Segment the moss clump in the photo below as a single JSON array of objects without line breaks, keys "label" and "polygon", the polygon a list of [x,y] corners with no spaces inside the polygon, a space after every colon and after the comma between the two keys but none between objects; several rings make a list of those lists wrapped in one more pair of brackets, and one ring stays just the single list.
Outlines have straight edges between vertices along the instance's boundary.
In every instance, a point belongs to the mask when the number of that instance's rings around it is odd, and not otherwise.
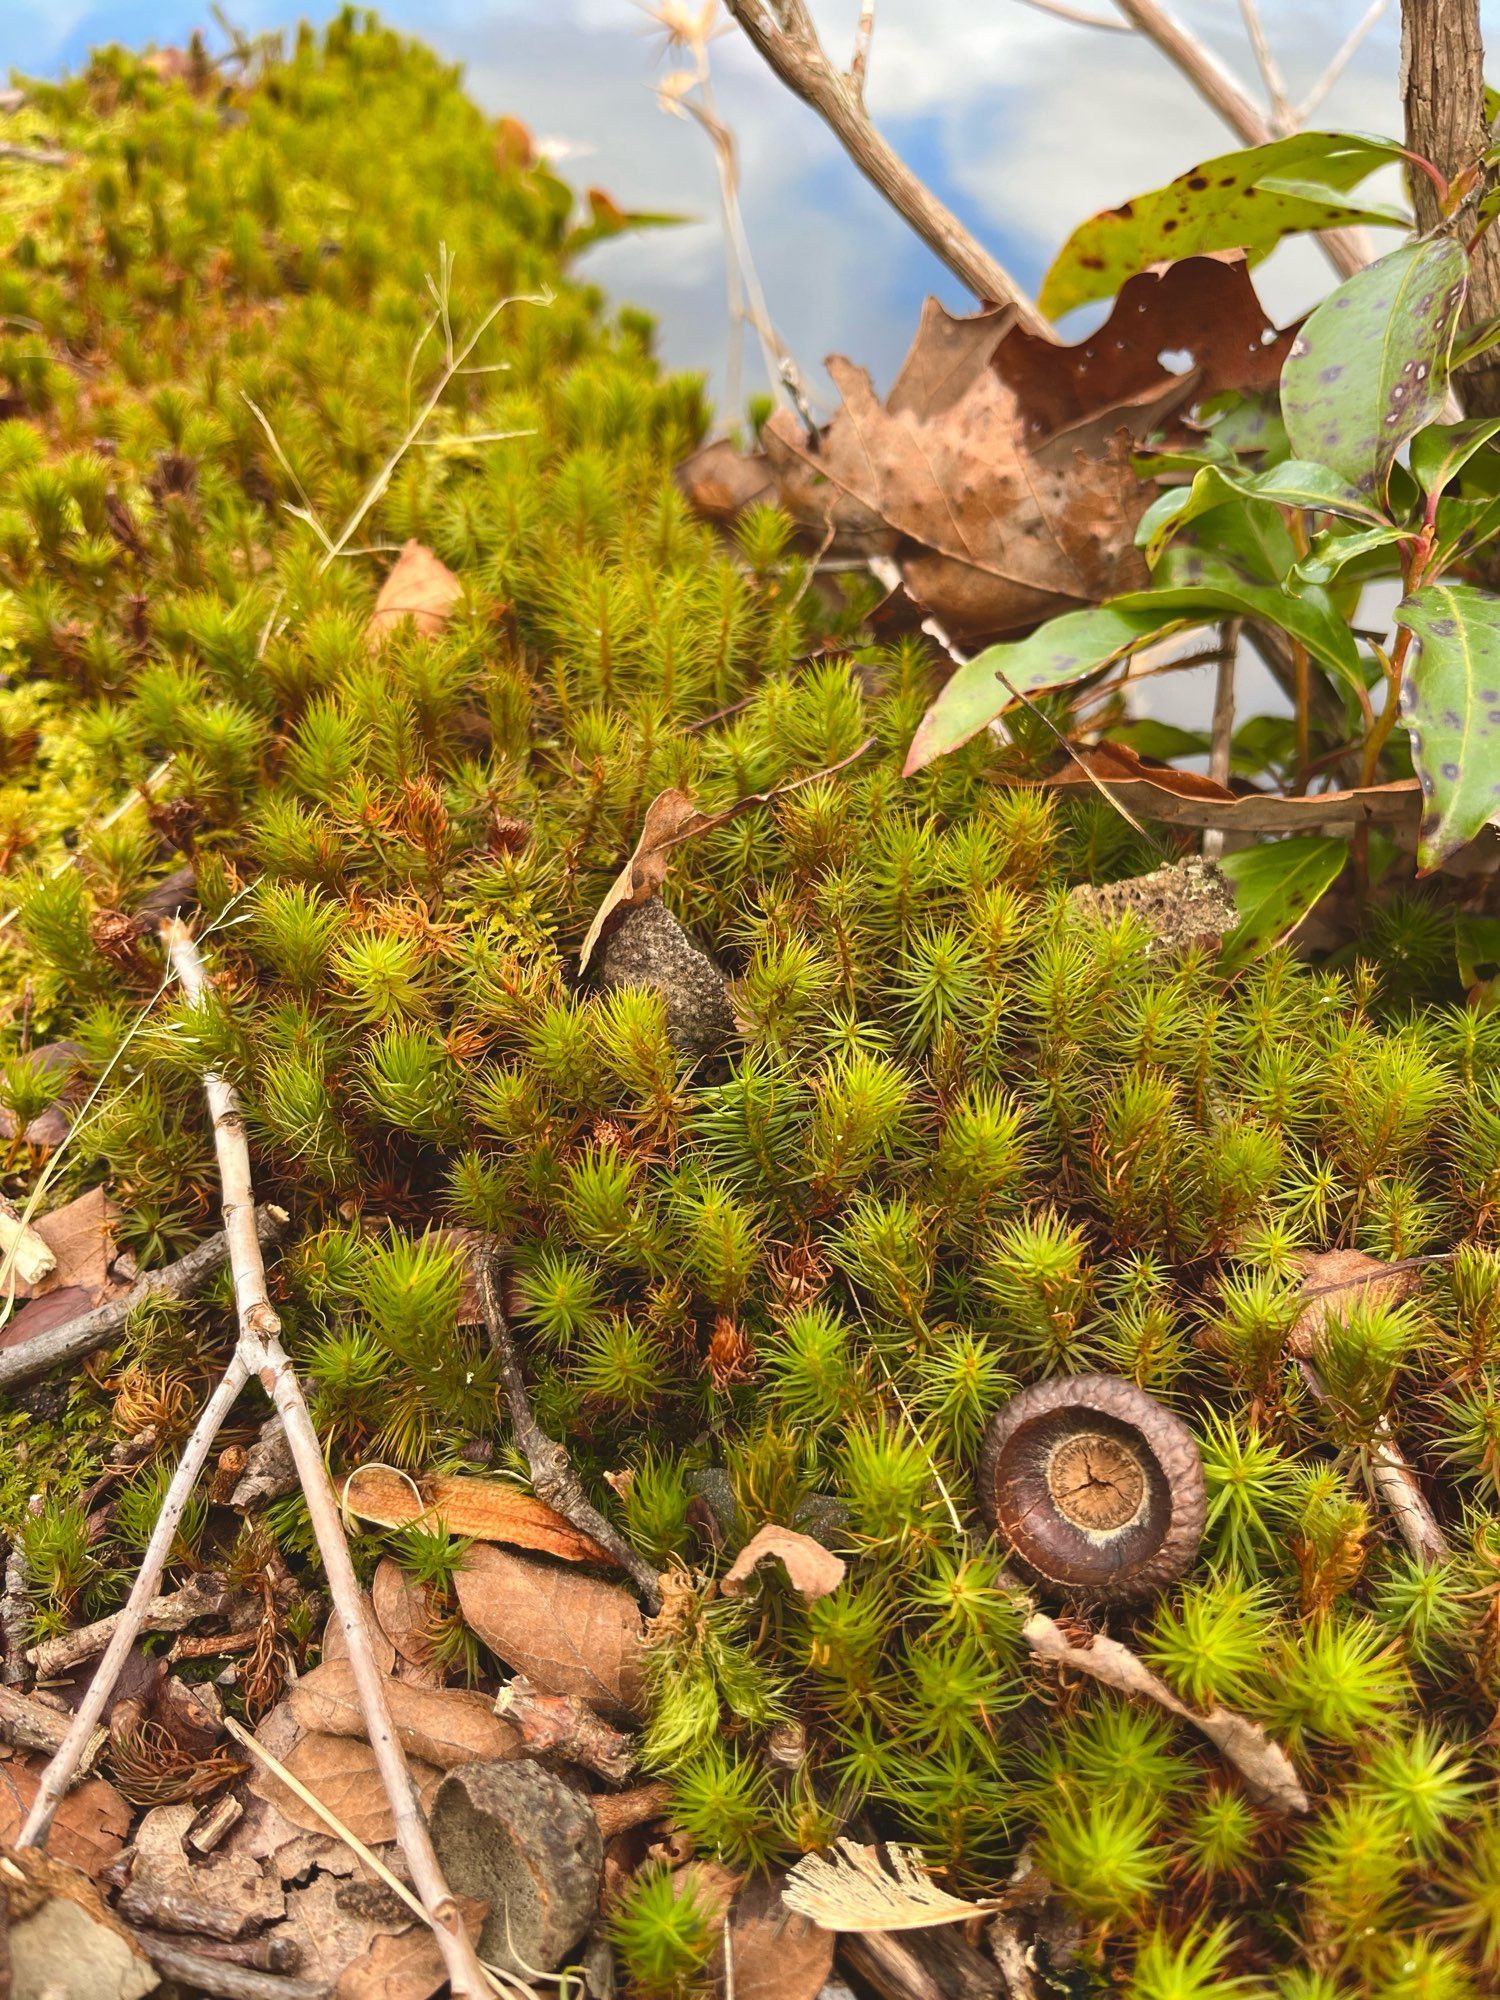
[{"label": "moss clump", "polygon": [[[331,1451],[441,1470],[505,1448],[493,1361],[461,1314],[460,1224],[502,1237],[537,1413],[641,1549],[692,1574],[655,1656],[646,1747],[704,1861],[774,1863],[856,1825],[914,1841],[961,1886],[994,1889],[1026,1841],[1083,1923],[1080,1955],[1145,1999],[1170,1993],[1479,1991],[1500,1967],[1500,1839],[1494,1823],[1500,1401],[1500,1017],[1452,1008],[1410,953],[1313,970],[1276,951],[1230,981],[1204,941],[1165,955],[1137,919],[1064,920],[1067,889],[1147,872],[1163,858],[1098,801],[1063,804],[1027,784],[1029,719],[1007,764],[983,741],[904,783],[899,762],[932,689],[926,652],[867,640],[872,584],[825,595],[779,516],[756,513],[730,548],[692,520],[669,475],[706,423],[699,385],[656,373],[648,324],[568,276],[570,195],[420,50],[352,15],[235,75],[168,80],[118,51],[31,102],[80,159],[6,202],[0,432],[0,817],[19,917],[7,934],[4,1091],[25,1093],[24,1047],[71,1035],[102,1091],[61,1162],[57,1193],[107,1179],[132,1246],[158,1260],[201,1234],[216,1200],[197,1080],[211,1058],[245,1089],[261,1188],[296,1217],[276,1283]],[[1304,1828],[1276,1826],[1194,1733],[1091,1687],[1049,1687],[1028,1667],[1014,1589],[965,1526],[982,1422],[1016,1383],[1103,1366],[1166,1398],[1203,1442],[1210,1529],[1194,1576],[1119,1625],[1187,1702],[1233,1701],[1293,1748],[1318,1802]],[[221,1298],[132,1327],[120,1362],[163,1423],[108,1559],[79,1533],[109,1402],[88,1378],[0,1484],[7,1530],[45,1471],[53,1499],[26,1529],[39,1625],[91,1612],[117,1595],[161,1459],[228,1335]],[[682,1054],[660,991],[579,985],[575,953],[655,794],[676,786],[711,810],[849,758],[864,757],[677,850],[665,903],[731,974],[740,1038],[719,1072]],[[1302,1254],[1340,1244],[1392,1259],[1460,1246],[1407,1303],[1333,1314],[1321,1404],[1286,1357]],[[767,1580],[749,1605],[711,1598],[712,1514],[732,1548],[764,1520],[813,1524],[850,1558],[844,1586],[810,1607]],[[641,1993],[691,1992],[711,1946],[699,1900],[649,1873],[618,1908],[614,1936]],[[188,860],[221,975],[210,1006],[159,996],[156,946],[127,913]],[[1437,1489],[1455,1558],[1428,1572],[1403,1556],[1362,1477],[1383,1418]],[[376,584],[408,536],[433,548],[464,586],[446,626],[365,643]],[[305,1517],[281,1502],[235,1560],[308,1567]],[[382,471],[457,343],[509,297],[384,485]],[[474,1659],[448,1599],[451,1549],[398,1546],[446,1607],[445,1659]]]}]

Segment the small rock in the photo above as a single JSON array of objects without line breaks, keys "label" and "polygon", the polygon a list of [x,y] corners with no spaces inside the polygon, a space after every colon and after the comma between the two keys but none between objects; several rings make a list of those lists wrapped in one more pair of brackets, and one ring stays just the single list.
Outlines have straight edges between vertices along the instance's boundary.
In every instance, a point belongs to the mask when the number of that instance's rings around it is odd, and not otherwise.
[{"label": "small rock", "polygon": [[657,897],[625,910],[596,953],[592,974],[601,991],[629,985],[660,991],[666,1004],[668,1032],[675,1047],[686,1057],[697,1061],[720,1054],[738,1034],[724,973],[710,956],[692,941]]},{"label": "small rock", "polygon": [[243,1513],[260,1505],[286,1496],[298,1488],[298,1475],[280,1417],[274,1415],[262,1425],[257,1442],[250,1448],[244,1472],[230,1495],[230,1505]]},{"label": "small rock", "polygon": [[603,1870],[603,1844],[587,1797],[538,1764],[481,1762],[458,1767],[443,1780],[432,1803],[429,1821],[433,1844],[450,1886],[457,1892],[485,1899],[492,1910],[479,1941],[480,1957],[511,1971],[556,1969],[589,1928],[596,1911]]},{"label": "small rock", "polygon": [[1067,896],[1070,912],[1108,923],[1131,914],[1153,933],[1152,951],[1158,954],[1177,954],[1198,946],[1213,948],[1239,921],[1232,886],[1217,865],[1199,856],[1190,856],[1141,876],[1106,885],[1078,885]]}]

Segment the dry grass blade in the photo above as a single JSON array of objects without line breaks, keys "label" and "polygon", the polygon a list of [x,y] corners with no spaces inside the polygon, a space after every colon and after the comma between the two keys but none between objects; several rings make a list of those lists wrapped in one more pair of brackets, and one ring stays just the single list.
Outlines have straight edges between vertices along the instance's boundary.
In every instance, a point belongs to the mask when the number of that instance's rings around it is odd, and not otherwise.
[{"label": "dry grass blade", "polygon": [[968,1921],[995,1907],[992,1903],[970,1901],[950,1895],[932,1878],[916,1852],[891,1843],[882,1848],[841,1838],[827,1854],[807,1856],[790,1871],[782,1891],[784,1905],[827,1930],[843,1932],[886,1932]]}]

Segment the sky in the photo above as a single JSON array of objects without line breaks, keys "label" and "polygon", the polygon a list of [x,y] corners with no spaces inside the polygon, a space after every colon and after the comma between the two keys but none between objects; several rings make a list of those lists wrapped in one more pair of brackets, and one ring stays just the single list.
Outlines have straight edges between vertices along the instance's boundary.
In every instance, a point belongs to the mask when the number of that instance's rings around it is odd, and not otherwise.
[{"label": "sky", "polygon": [[[1154,48],[1136,36],[1074,25],[1021,0],[879,0],[866,94],[869,113],[908,162],[1030,292],[1075,222],[1239,143]],[[382,16],[463,65],[470,92],[487,111],[521,117],[575,186],[601,185],[624,207],[689,215],[685,226],[634,234],[591,250],[577,268],[616,297],[655,314],[665,363],[702,372],[722,400],[730,344],[720,197],[709,143],[698,128],[661,110],[654,86],[681,57],[663,57],[662,37],[635,0],[385,0]],[[828,353],[848,354],[884,386],[893,376],[929,292],[961,311],[972,301],[859,174],[815,114],[775,80],[737,29],[728,26],[711,50],[717,107],[737,143],[744,227],[770,314],[821,415],[834,401],[820,363]],[[61,74],[101,42],[180,44],[199,26],[220,46],[206,0],[0,0],[0,64],[23,74]],[[1398,133],[1399,0],[1392,0],[1316,115],[1325,128]],[[1260,14],[1293,103],[1314,85],[1368,0],[1260,0]],[[1318,248],[1302,240],[1280,248],[1256,276],[1263,301],[1281,322],[1309,309],[1332,281]],[[1177,13],[1254,93],[1261,89],[1238,0],[1172,0]],[[325,18],[333,7],[285,0],[228,0],[227,14],[247,32]],[[842,63],[851,49],[860,0],[808,0],[825,45]],[[754,341],[745,342],[744,391],[767,387]],[[1500,0],[1481,0],[1486,32],[1500,46]],[[1066,337],[1082,338],[1100,314],[1063,323]],[[1074,6],[1109,14],[1111,0],[1071,0]]]}]

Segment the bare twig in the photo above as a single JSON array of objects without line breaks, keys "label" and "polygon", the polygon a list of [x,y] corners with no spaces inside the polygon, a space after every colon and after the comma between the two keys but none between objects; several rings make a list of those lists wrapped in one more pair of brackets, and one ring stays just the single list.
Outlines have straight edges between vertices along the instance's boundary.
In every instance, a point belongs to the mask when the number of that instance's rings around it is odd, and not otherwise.
[{"label": "bare twig", "polygon": [[863,111],[870,53],[874,26],[875,0],[861,0],[861,10],[856,32],[855,42],[847,80],[856,105]]},{"label": "bare twig", "polygon": [[63,149],[35,147],[8,142],[0,142],[0,161],[54,168],[67,166],[75,156]]},{"label": "bare twig", "polygon": [[[59,1750],[73,1718],[67,1708],[55,1708],[45,1701],[10,1688],[0,1688],[0,1741],[17,1748],[53,1755]],[[85,1775],[107,1740],[107,1731],[96,1730],[93,1746],[80,1761],[79,1776]]]},{"label": "bare twig", "polygon": [[[1227,785],[1231,766],[1232,739],[1235,716],[1235,686],[1241,620],[1231,619],[1224,622],[1217,668],[1208,769],[1208,776],[1223,786]],[[1224,834],[1222,829],[1209,829],[1204,832],[1202,851],[1205,859],[1217,861],[1223,854]]]},{"label": "bare twig", "polygon": [[1294,116],[1286,94],[1284,82],[1266,36],[1256,0],[1239,0],[1241,14],[1252,50],[1272,108],[1272,126],[1278,135],[1285,135],[1294,129]]},{"label": "bare twig", "polygon": [[1184,1703],[1126,1645],[1102,1635],[1094,1636],[1086,1646],[1072,1641],[1057,1622],[1038,1610],[1031,1613],[1023,1627],[1023,1637],[1039,1659],[1089,1676],[1126,1693],[1144,1696],[1201,1731],[1239,1771],[1255,1798],[1282,1814],[1303,1814],[1309,1810],[1309,1799],[1288,1757],[1259,1724],[1215,1704],[1201,1712]]},{"label": "bare twig", "polygon": [[1328,95],[1368,34],[1388,8],[1391,0],[1371,0],[1371,4],[1337,51],[1320,77],[1293,111],[1294,127],[1301,128]]},{"label": "bare twig", "polygon": [[[172,1264],[144,1274],[127,1293],[61,1325],[38,1334],[14,1348],[0,1351],[0,1391],[35,1379],[56,1367],[79,1359],[107,1345],[119,1334],[132,1311],[150,1299],[185,1299],[198,1293],[223,1267],[227,1258],[227,1239],[222,1231],[205,1240]],[[287,1229],[287,1217],[281,1210],[270,1206],[257,1212],[257,1232],[262,1245],[273,1245]]]},{"label": "bare twig", "polygon": [[1422,1567],[1431,1567],[1450,1558],[1452,1550],[1405,1457],[1395,1440],[1388,1423],[1382,1418],[1379,1437],[1369,1452],[1369,1472],[1373,1485],[1387,1507],[1410,1553]]},{"label": "bare twig", "polygon": [[494,1703],[495,1711],[518,1729],[526,1755],[549,1756],[588,1769],[611,1784],[623,1785],[639,1766],[639,1754],[634,1737],[615,1730],[584,1703],[571,1695],[546,1692],[521,1674],[502,1685]]},{"label": "bare twig", "polygon": [[[391,1808],[397,1842],[444,1961],[452,1992],[462,2000],[480,2000],[491,1988],[464,1930],[456,1904],[443,1878],[390,1715],[335,1498],[297,1377],[279,1340],[280,1323],[267,1295],[243,1117],[236,1092],[221,1074],[210,1069],[203,1078],[215,1136],[225,1234],[238,1311],[239,1338],[221,1381],[207,1402],[174,1473],[125,1608],[64,1743],[46,1768],[18,1844],[42,1844],[83,1749],[103,1711],[159,1581],[183,1512],[220,1428],[251,1375],[257,1376],[281,1415],[345,1641],[369,1741]],[[196,943],[186,926],[174,918],[161,926],[170,964],[191,1000],[201,1000],[209,989],[207,975]]]},{"label": "bare twig", "polygon": [[787,87],[816,110],[837,136],[855,164],[937,255],[980,299],[1013,305],[1030,332],[1052,339],[1052,328],[1017,282],[909,168],[871,123],[848,81],[829,58],[817,36],[804,0],[725,0],[729,10],[763,58]]},{"label": "bare twig", "polygon": [[190,1991],[217,1996],[222,2000],[328,2000],[331,1990],[326,1983],[268,1973],[230,1963],[155,1932],[132,1930],[137,1945],[159,1972]]},{"label": "bare twig", "polygon": [[656,1571],[592,1505],[571,1465],[565,1447],[545,1434],[537,1424],[500,1292],[497,1248],[489,1243],[478,1248],[475,1260],[478,1293],[492,1348],[498,1360],[509,1409],[514,1441],[527,1460],[534,1493],[574,1526],[607,1550],[635,1582],[649,1613],[655,1614],[661,1607],[661,1587]]},{"label": "bare twig", "polygon": [[[1157,0],[1115,0],[1125,18],[1175,66],[1201,98],[1211,106],[1248,147],[1271,143],[1278,135],[1277,130],[1220,59]],[[1318,240],[1340,276],[1348,277],[1371,261],[1374,249],[1362,228],[1324,231]]]},{"label": "bare twig", "polygon": [[[131,1632],[179,1632],[202,1618],[220,1615],[233,1598],[230,1590],[222,1579],[206,1572],[191,1578],[180,1590],[152,1598],[131,1615]],[[27,1655],[40,1681],[61,1677],[84,1662],[106,1652],[128,1611],[123,1609],[90,1624],[70,1629],[31,1648]]]},{"label": "bare twig", "polygon": [[1041,12],[1049,14],[1073,24],[1115,33],[1132,33],[1128,23],[1070,6],[1063,0],[1021,0],[1021,3]]},{"label": "bare twig", "polygon": [[[0,1596],[0,1631],[4,1644],[4,1661],[0,1671],[0,1683],[11,1689],[24,1688],[30,1677],[26,1656],[29,1644],[30,1618],[28,1569],[19,1532],[12,1543],[5,1562],[3,1592]],[[27,1507],[33,1515],[42,1509],[41,1494],[32,1494]]]}]

